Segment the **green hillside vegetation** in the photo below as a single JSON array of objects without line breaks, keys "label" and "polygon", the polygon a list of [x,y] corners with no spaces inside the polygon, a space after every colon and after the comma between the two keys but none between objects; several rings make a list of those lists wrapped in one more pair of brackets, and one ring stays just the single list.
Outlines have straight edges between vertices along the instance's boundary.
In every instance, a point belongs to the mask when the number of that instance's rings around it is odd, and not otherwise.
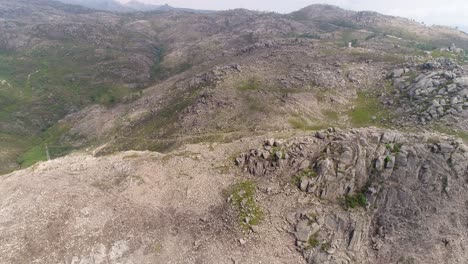
[{"label": "green hillside vegetation", "polygon": [[[111,55],[102,59],[96,55],[93,47],[69,45],[46,49],[36,49],[29,52],[0,53],[0,81],[6,81],[0,88],[0,135],[7,140],[1,140],[0,147],[12,149],[11,159],[16,155],[19,165],[24,166],[31,165],[36,161],[45,159],[44,143],[51,143],[59,140],[58,134],[65,133],[64,128],[53,128],[54,124],[68,113],[90,104],[100,104],[110,107],[114,104],[121,102],[124,97],[137,92],[135,90],[116,84],[101,82],[96,74],[93,66],[112,59]],[[60,155],[63,151],[58,151],[55,156]]]}]

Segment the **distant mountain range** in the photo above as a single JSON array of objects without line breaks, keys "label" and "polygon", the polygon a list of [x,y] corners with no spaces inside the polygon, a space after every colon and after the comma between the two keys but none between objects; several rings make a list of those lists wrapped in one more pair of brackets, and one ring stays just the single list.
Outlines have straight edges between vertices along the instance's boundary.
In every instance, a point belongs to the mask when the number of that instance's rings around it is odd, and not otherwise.
[{"label": "distant mountain range", "polygon": [[136,0],[131,1],[126,3],[121,3],[117,1],[113,0],[57,0],[59,1],[68,4],[78,5],[94,9],[106,11],[123,13],[132,12],[140,12],[157,11],[180,10],[198,12],[208,12],[206,11],[195,10],[189,9],[181,9],[177,8],[167,5],[155,5],[143,3]]}]

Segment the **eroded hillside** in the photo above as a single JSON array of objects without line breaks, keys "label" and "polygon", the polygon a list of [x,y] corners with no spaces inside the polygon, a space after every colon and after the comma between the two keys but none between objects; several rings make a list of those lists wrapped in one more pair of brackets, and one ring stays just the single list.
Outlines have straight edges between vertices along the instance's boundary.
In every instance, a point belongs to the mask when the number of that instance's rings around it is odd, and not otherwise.
[{"label": "eroded hillside", "polygon": [[0,177],[0,263],[331,263],[465,263],[468,259],[464,246],[467,216],[464,194],[467,188],[468,92],[467,52],[468,35],[455,29],[426,26],[406,19],[369,12],[356,12],[325,5],[313,5],[287,15],[240,10],[207,13],[169,9],[155,12],[118,14],[71,6],[52,1],[0,0],[0,43],[0,173],[13,172]]}]

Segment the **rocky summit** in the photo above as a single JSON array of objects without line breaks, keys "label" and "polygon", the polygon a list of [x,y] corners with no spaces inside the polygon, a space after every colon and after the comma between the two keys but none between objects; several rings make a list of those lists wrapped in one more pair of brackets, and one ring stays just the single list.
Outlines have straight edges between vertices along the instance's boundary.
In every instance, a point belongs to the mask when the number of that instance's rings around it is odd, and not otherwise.
[{"label": "rocky summit", "polygon": [[351,11],[328,5],[312,5],[287,15],[246,10],[205,11],[129,2],[62,0],[0,0],[0,263],[130,264],[159,263],[217,263],[390,264],[467,263],[468,211],[466,196],[468,185],[468,34],[447,26],[427,26],[409,19],[365,11]]}]

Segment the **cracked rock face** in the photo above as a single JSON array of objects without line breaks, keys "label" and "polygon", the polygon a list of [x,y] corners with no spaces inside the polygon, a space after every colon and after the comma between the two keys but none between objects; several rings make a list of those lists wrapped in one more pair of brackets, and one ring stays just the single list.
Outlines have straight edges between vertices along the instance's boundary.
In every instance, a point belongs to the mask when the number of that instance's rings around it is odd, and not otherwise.
[{"label": "cracked rock face", "polygon": [[[296,245],[308,263],[457,263],[468,258],[464,241],[468,239],[467,232],[468,211],[466,198],[468,170],[468,155],[466,146],[452,139],[430,135],[417,135],[371,129],[363,129],[343,132],[322,133],[320,137],[303,137],[283,142],[282,147],[273,149],[283,153],[281,159],[261,154],[271,150],[267,141],[264,146],[237,157],[237,164],[256,177],[286,180],[301,177],[294,183],[310,199],[320,198],[320,202],[305,207],[286,217],[295,228]],[[361,206],[345,207],[349,197],[358,197],[365,196],[365,202]]]}]

